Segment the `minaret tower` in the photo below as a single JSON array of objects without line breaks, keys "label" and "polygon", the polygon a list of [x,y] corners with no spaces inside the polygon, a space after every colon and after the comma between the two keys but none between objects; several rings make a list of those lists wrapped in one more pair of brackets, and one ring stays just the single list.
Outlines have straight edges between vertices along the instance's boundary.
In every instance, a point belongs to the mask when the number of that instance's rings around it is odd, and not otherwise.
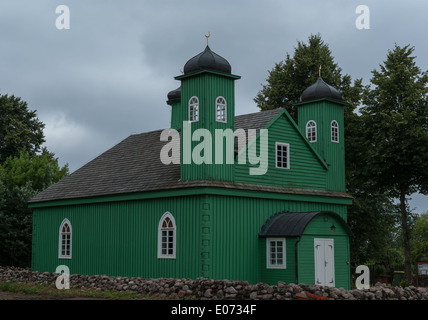
[{"label": "minaret tower", "polygon": [[327,189],[338,191],[345,191],[345,166],[344,121],[344,106],[348,105],[343,101],[341,93],[336,89],[325,82],[321,76],[321,68],[320,66],[319,77],[316,82],[304,90],[300,98],[300,102],[294,105],[298,106],[298,125],[301,131],[309,141],[313,147],[326,162],[328,166],[327,179]]},{"label": "minaret tower", "polygon": [[[216,139],[216,129],[234,131],[235,108],[234,103],[234,82],[241,77],[231,74],[231,66],[228,61],[211,50],[208,44],[208,34],[206,49],[187,61],[183,70],[183,74],[174,78],[181,82],[181,86],[168,94],[168,104],[172,106],[171,119],[171,127],[180,131],[181,141],[180,151],[181,175],[181,180],[233,180],[233,164],[227,163],[226,154],[231,150],[226,150],[226,138],[220,140]],[[205,141],[207,146],[209,141],[204,140],[207,136],[203,133],[209,133],[212,139],[210,149],[202,148],[201,142]],[[216,154],[216,144],[222,142],[223,148],[222,155]],[[199,131],[194,135],[195,130]]]}]

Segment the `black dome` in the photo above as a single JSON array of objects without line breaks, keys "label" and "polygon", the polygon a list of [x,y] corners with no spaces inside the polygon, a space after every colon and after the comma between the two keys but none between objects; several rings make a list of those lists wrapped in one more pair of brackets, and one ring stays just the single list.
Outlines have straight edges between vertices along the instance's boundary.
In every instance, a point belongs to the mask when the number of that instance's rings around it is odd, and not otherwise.
[{"label": "black dome", "polygon": [[319,99],[324,98],[328,98],[336,100],[343,101],[341,93],[335,88],[329,85],[320,77],[319,77],[316,82],[304,90],[300,98],[301,102]]},{"label": "black dome", "polygon": [[229,74],[231,74],[231,66],[228,61],[211,50],[207,44],[207,46],[204,51],[192,58],[185,64],[184,69],[184,74],[188,74],[204,70],[209,70]]},{"label": "black dome", "polygon": [[167,96],[168,100],[172,100],[181,99],[181,87],[178,88],[169,92]]}]

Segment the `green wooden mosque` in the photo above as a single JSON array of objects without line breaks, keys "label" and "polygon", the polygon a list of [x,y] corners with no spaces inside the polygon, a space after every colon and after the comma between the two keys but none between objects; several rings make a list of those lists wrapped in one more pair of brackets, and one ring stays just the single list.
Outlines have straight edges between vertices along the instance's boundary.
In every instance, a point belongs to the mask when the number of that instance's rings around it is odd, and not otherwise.
[{"label": "green wooden mosque", "polygon": [[33,198],[29,204],[33,211],[32,270],[44,272],[55,272],[57,265],[67,265],[73,274],[122,276],[225,279],[275,284],[279,281],[350,288],[349,241],[350,231],[347,225],[347,206],[353,202],[345,190],[344,136],[344,101],[337,90],[323,81],[321,77],[303,92],[299,104],[297,125],[284,108],[236,116],[234,101],[234,84],[240,77],[231,73],[231,67],[227,60],[215,53],[207,46],[204,51],[187,61],[182,74],[174,78],[181,83],[179,88],[168,93],[168,102],[171,107],[171,128],[132,135]]}]

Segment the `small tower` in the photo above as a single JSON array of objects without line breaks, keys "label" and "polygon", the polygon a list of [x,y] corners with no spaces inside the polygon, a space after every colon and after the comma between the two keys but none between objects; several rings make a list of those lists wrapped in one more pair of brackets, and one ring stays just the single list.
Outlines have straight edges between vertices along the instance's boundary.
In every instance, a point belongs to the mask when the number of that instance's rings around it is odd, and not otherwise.
[{"label": "small tower", "polygon": [[[232,74],[230,65],[228,61],[211,50],[207,43],[205,50],[187,61],[181,75],[174,78],[181,81],[181,87],[168,93],[168,104],[172,106],[171,121],[171,127],[180,131],[181,141],[181,153],[180,157],[181,169],[181,180],[233,180],[233,164],[228,164],[226,160],[227,151],[225,139],[221,139],[223,146],[223,153],[219,159],[219,153],[216,154],[216,146],[219,142],[216,138],[216,129],[234,131],[235,110],[234,105],[234,81],[241,78]],[[209,132],[212,138],[211,145],[211,150],[201,150],[202,156],[205,160],[201,163],[195,163],[191,153],[198,152],[204,137],[197,138],[193,134],[198,128],[198,133]],[[189,146],[189,140],[196,139]],[[185,130],[184,126],[191,131]]]},{"label": "small tower", "polygon": [[343,101],[341,93],[336,89],[328,84],[319,76],[316,82],[304,90],[300,98],[300,102],[295,105],[298,106],[298,124],[299,128],[309,141],[313,147],[326,162],[328,166],[327,179],[327,190],[345,191],[345,161],[344,138],[344,106],[348,104]]}]

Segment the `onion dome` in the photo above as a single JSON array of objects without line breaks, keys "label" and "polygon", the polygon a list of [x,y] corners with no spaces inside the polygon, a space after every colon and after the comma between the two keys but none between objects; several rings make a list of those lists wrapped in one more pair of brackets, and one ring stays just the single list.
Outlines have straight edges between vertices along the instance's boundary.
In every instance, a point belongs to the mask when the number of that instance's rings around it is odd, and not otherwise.
[{"label": "onion dome", "polygon": [[204,70],[208,70],[227,74],[231,74],[231,66],[228,61],[211,50],[208,45],[207,45],[204,51],[199,54],[188,60],[184,67],[184,75],[189,74]]},{"label": "onion dome", "polygon": [[167,96],[167,97],[169,101],[173,100],[177,100],[181,99],[181,87],[178,88],[169,92]]},{"label": "onion dome", "polygon": [[343,101],[341,93],[335,88],[326,83],[320,76],[316,82],[304,90],[300,98],[301,102],[319,99],[326,98],[332,99],[340,101]]}]

